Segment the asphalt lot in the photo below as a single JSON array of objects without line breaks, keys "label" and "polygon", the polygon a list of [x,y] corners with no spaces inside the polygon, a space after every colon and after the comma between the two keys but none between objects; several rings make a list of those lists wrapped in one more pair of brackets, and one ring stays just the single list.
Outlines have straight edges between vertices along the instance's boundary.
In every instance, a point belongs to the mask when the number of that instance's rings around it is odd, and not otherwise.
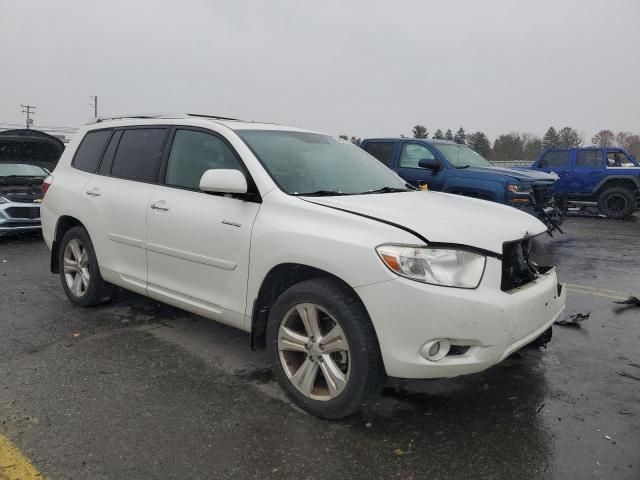
[{"label": "asphalt lot", "polygon": [[[292,407],[264,367],[264,353],[249,350],[249,335],[124,291],[111,305],[83,311],[67,301],[57,277],[48,272],[48,252],[39,236],[0,240],[0,431],[49,479],[289,478],[512,479],[640,478],[640,308],[615,313],[613,299],[633,292],[640,293],[640,216],[636,214],[628,223],[600,219],[570,218],[564,224],[567,233],[545,241],[544,252],[558,264],[560,280],[569,283],[568,313],[591,312],[591,317],[576,328],[556,326],[548,350],[528,350],[481,374],[450,380],[413,382],[386,390],[379,403],[345,421],[329,422],[313,418]],[[9,471],[0,465],[0,480]]]}]

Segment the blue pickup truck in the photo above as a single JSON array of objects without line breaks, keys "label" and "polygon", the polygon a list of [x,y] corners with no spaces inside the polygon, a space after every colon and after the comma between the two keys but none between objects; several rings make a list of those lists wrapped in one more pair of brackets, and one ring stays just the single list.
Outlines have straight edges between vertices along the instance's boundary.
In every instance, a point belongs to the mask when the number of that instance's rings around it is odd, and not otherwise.
[{"label": "blue pickup truck", "polygon": [[543,151],[529,169],[540,172],[552,172],[560,176],[554,187],[555,196],[563,207],[576,206],[585,209],[597,209],[598,213],[614,219],[625,219],[632,215],[637,209],[640,202],[640,165],[636,159],[623,148],[609,148],[589,147],[587,148],[551,148]]},{"label": "blue pickup truck", "polygon": [[553,230],[559,224],[562,217],[554,202],[553,189],[557,176],[546,172],[494,167],[479,154],[467,146],[448,141],[431,139],[387,138],[364,139],[360,144],[364,150],[395,171],[409,183],[415,186],[497,202],[523,209],[539,217]]}]

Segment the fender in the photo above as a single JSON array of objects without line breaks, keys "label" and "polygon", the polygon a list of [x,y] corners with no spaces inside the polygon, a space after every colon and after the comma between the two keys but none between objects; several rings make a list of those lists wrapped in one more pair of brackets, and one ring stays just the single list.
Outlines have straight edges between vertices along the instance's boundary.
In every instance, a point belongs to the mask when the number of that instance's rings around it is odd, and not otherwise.
[{"label": "fender", "polygon": [[640,191],[640,176],[628,175],[610,175],[602,179],[592,190],[592,194],[594,194],[603,186],[609,181],[614,180],[620,180],[631,181],[636,185],[636,189]]}]

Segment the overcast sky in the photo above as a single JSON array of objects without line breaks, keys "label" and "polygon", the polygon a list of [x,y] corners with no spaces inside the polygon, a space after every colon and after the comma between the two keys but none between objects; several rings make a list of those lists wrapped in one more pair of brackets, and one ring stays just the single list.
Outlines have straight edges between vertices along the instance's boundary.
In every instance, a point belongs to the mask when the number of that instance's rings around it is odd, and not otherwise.
[{"label": "overcast sky", "polygon": [[24,121],[19,104],[36,105],[35,126],[78,126],[92,115],[89,95],[99,95],[100,114],[167,111],[207,113],[296,125],[337,134],[368,136],[409,134],[413,125],[421,123],[432,132],[437,128],[484,130],[492,140],[500,133],[516,130],[542,135],[549,125],[576,127],[589,139],[599,128],[640,132],[640,0],[419,1],[335,0],[310,1],[118,0],[103,1],[81,0],[0,0],[0,126]]}]

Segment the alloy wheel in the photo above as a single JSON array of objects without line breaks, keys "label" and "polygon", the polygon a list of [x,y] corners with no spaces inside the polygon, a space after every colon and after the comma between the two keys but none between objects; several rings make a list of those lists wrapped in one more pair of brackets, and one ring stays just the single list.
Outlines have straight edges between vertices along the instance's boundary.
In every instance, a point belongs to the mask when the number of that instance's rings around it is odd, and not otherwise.
[{"label": "alloy wheel", "polygon": [[288,378],[298,391],[312,400],[326,401],[331,400],[341,394],[348,382],[351,369],[351,361],[349,347],[345,334],[338,321],[319,305],[308,303],[301,303],[288,310],[281,321],[278,333],[278,350],[280,362]]},{"label": "alloy wheel", "polygon": [[85,295],[89,287],[90,278],[89,267],[89,259],[87,250],[81,242],[76,239],[72,239],[66,245],[63,258],[64,267],[64,275],[67,286],[72,293],[79,298]]}]

